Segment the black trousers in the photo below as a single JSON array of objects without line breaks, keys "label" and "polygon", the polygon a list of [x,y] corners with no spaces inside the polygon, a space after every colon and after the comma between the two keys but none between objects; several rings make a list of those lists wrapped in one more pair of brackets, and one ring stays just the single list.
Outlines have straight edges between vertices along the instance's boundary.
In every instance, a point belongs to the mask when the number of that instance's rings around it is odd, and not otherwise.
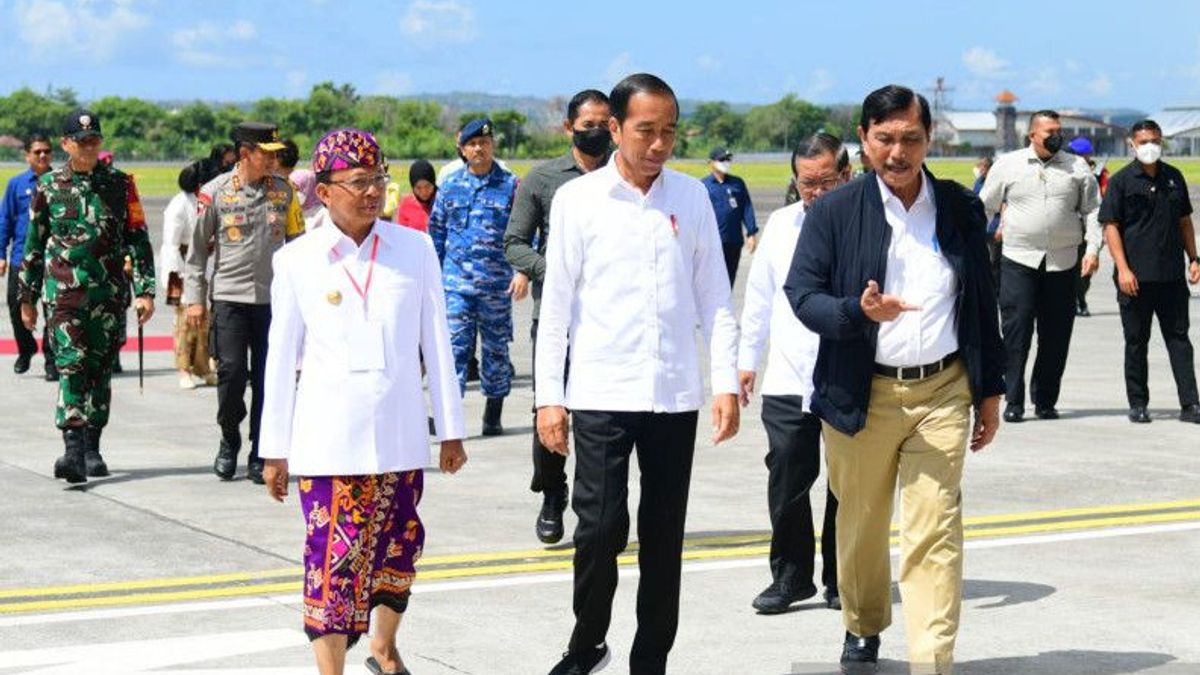
[{"label": "black trousers", "polygon": [[1037,334],[1037,353],[1030,381],[1030,398],[1036,408],[1050,408],[1057,404],[1075,318],[1075,279],[1079,273],[1078,264],[1068,270],[1054,272],[1046,271],[1044,262],[1036,270],[1004,258],[1001,262],[1001,281],[999,297],[1004,346],[1006,354],[1006,399],[1009,405],[1024,406],[1026,393],[1024,375],[1035,326]]},{"label": "black trousers", "polygon": [[1131,407],[1149,405],[1147,356],[1152,317],[1157,316],[1160,330],[1165,343],[1181,407],[1199,402],[1192,344],[1188,338],[1190,294],[1185,281],[1175,282],[1140,282],[1138,296],[1128,296],[1117,289],[1117,297],[1125,342],[1124,370],[1128,402]]},{"label": "black trousers", "polygon": [[[18,267],[10,265],[7,277],[6,300],[15,341],[18,348],[18,354],[31,356],[38,351],[38,344],[31,331],[26,329],[20,315]],[[43,331],[43,351],[47,369],[54,367],[54,356],[53,347],[49,337],[49,331],[47,326]],[[48,326],[48,320],[43,324]]]},{"label": "black trousers", "polygon": [[675,638],[678,623],[682,545],[698,416],[698,412],[670,413],[587,411],[573,411],[576,464],[572,505],[578,521],[574,537],[574,610],[576,621],[570,644],[571,651],[592,648],[604,641],[610,624],[612,603],[618,580],[617,556],[626,548],[629,533],[628,488],[629,458],[635,448],[641,475],[641,496],[637,516],[639,581],[636,610],[638,625],[630,657],[630,675],[660,675],[665,673],[667,657]]},{"label": "black trousers", "polygon": [[[542,443],[536,431],[536,401],[535,399],[534,411],[534,429],[532,445],[533,474],[530,489],[535,492],[565,494],[567,488],[565,468],[566,457],[550,451]],[[533,360],[536,364],[536,358],[538,322],[535,318],[532,322],[531,332]],[[536,365],[531,370],[536,394]]]},{"label": "black trousers", "polygon": [[1000,286],[1000,265],[1002,258],[1002,251],[1003,245],[1001,241],[996,241],[993,235],[988,234],[987,245],[989,256],[990,267],[992,274],[994,287],[998,297]]},{"label": "black trousers", "polygon": [[263,382],[271,314],[270,306],[220,301],[213,301],[213,308],[211,345],[215,345],[215,356],[218,362],[218,402],[217,421],[226,437],[240,437],[239,426],[247,414],[244,398],[248,380],[252,388],[249,437],[253,443],[250,461],[257,461],[257,442],[263,402]]},{"label": "black trousers", "polygon": [[[1083,309],[1088,307],[1086,296],[1090,288],[1093,275],[1086,276],[1076,275],[1075,279],[1076,283],[1076,304],[1079,309]],[[1080,261],[1086,253],[1086,241],[1081,243],[1078,249],[1078,254]]]},{"label": "black trousers", "polygon": [[[769,450],[764,461],[768,469],[768,501],[772,530],[770,564],[773,580],[797,587],[810,586],[814,577],[815,538],[810,491],[820,472],[820,449],[821,423],[818,417],[803,410],[803,398],[798,396],[763,395],[762,400],[762,420],[767,434]],[[827,588],[837,590],[836,525],[837,501],[827,486],[821,541],[822,567],[821,582]]]},{"label": "black trousers", "polygon": [[735,244],[731,244],[723,243],[722,245],[724,258],[731,286],[733,286],[737,275],[743,244],[739,243]]}]

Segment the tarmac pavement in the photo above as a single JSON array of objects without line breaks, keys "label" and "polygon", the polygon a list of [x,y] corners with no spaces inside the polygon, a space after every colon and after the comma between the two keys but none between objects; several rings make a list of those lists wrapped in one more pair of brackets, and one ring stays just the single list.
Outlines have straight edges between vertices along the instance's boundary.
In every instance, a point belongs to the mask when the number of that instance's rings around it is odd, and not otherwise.
[{"label": "tarmac pavement", "polygon": [[[40,380],[40,356],[27,376],[10,373],[11,355],[0,359],[0,490],[7,496],[6,545],[0,547],[0,673],[315,673],[299,613],[299,566],[303,528],[294,492],[282,506],[246,480],[219,482],[210,472],[217,441],[215,389],[179,390],[170,352],[148,352],[145,393],[138,394],[135,355],[125,354],[126,374],[115,378],[112,420],[103,445],[113,476],[71,489],[51,475],[62,441],[52,422],[56,388]],[[1132,425],[1125,418],[1121,333],[1107,253],[1089,297],[1094,316],[1077,320],[1059,408],[1062,419],[1003,426],[993,447],[969,458],[963,485],[967,535],[965,598],[955,672],[970,675],[1021,673],[1091,675],[1200,673],[1200,618],[1200,425],[1181,424],[1164,348],[1156,335],[1150,351],[1152,425]],[[415,675],[463,674],[536,675],[547,672],[564,649],[572,626],[569,541],[547,550],[532,533],[541,498],[529,491],[531,424],[529,301],[515,307],[513,357],[518,376],[504,412],[506,436],[468,439],[469,463],[456,477],[429,470],[422,508],[428,543],[400,640],[400,650]],[[839,615],[814,600],[783,616],[756,616],[749,602],[768,583],[765,445],[757,398],[743,414],[741,434],[717,448],[708,441],[707,413],[703,410],[689,507],[680,628],[668,671],[674,673],[778,675],[836,673],[843,630]],[[615,657],[604,673],[625,674],[635,625],[636,567],[633,553],[625,557],[609,638]],[[903,617],[897,604],[894,626],[883,634],[881,673],[907,673]],[[478,435],[484,399],[473,385],[466,395],[468,431]],[[170,309],[160,305],[146,335],[170,335]],[[365,642],[350,652],[348,673],[364,673]],[[755,194],[761,221],[782,195]],[[148,199],[147,212],[157,238],[163,202]],[[1200,290],[1193,288],[1192,315],[1200,317]],[[638,502],[638,481],[631,476],[630,509]],[[823,508],[823,489],[814,490],[814,512]],[[12,337],[5,320],[0,337]]]}]

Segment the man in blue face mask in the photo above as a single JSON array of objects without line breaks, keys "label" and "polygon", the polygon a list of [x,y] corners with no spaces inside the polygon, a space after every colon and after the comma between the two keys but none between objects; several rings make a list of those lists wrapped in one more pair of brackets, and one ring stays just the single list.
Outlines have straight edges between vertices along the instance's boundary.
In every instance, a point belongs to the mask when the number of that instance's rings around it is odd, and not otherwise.
[{"label": "man in blue face mask", "polygon": [[1169,357],[1181,408],[1179,418],[1183,422],[1200,423],[1200,397],[1197,392],[1193,348],[1188,337],[1189,324],[1188,305],[1191,297],[1183,278],[1193,285],[1200,283],[1200,269],[1187,185],[1179,169],[1160,160],[1163,145],[1162,130],[1153,120],[1143,120],[1131,126],[1130,143],[1136,158],[1112,177],[1099,214],[1115,265],[1119,308],[1125,340],[1125,373],[1130,422],[1148,423],[1147,351],[1152,317],[1157,316]]},{"label": "man in blue face mask", "polygon": [[[535,354],[542,284],[545,273],[545,249],[549,234],[550,204],[559,187],[572,179],[601,167],[607,162],[611,144],[608,122],[611,115],[608,97],[598,90],[589,89],[577,93],[569,102],[562,129],[572,137],[572,148],[567,154],[534,167],[519,185],[504,238],[505,257],[519,275],[532,280],[534,305],[531,332]],[[535,525],[536,536],[544,543],[553,544],[561,540],[564,531],[562,517],[567,504],[567,487],[564,456],[548,451],[535,433],[533,439],[533,473],[531,491],[543,493],[543,504]]]}]

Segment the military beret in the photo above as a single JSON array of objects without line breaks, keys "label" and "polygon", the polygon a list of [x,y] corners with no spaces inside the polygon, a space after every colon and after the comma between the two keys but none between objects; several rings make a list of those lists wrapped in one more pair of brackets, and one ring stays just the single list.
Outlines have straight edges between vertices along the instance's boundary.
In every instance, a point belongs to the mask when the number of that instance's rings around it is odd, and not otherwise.
[{"label": "military beret", "polygon": [[474,137],[481,136],[487,136],[489,137],[493,135],[493,125],[491,120],[487,118],[479,118],[466,123],[460,132],[460,138],[459,143],[464,144]]}]

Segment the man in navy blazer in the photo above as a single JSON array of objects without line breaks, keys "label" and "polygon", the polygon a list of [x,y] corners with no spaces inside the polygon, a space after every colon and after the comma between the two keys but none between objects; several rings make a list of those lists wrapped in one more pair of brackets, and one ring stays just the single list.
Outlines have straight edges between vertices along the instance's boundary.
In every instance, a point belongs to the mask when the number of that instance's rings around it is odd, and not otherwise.
[{"label": "man in navy blazer", "polygon": [[922,164],[930,142],[931,116],[927,100],[907,88],[890,84],[866,96],[858,131],[864,152],[876,169],[817,200],[809,211],[784,288],[798,319],[822,337],[814,377],[813,412],[822,417],[831,488],[841,504],[837,519],[838,575],[846,633],[842,656],[843,671],[874,672],[881,633],[891,622],[889,533],[894,493],[902,493],[900,579],[913,673],[950,673],[961,604],[962,566],[961,474],[967,447],[976,452],[992,441],[998,427],[1004,360],[986,242],[986,221],[980,200],[955,182],[936,179]]}]

